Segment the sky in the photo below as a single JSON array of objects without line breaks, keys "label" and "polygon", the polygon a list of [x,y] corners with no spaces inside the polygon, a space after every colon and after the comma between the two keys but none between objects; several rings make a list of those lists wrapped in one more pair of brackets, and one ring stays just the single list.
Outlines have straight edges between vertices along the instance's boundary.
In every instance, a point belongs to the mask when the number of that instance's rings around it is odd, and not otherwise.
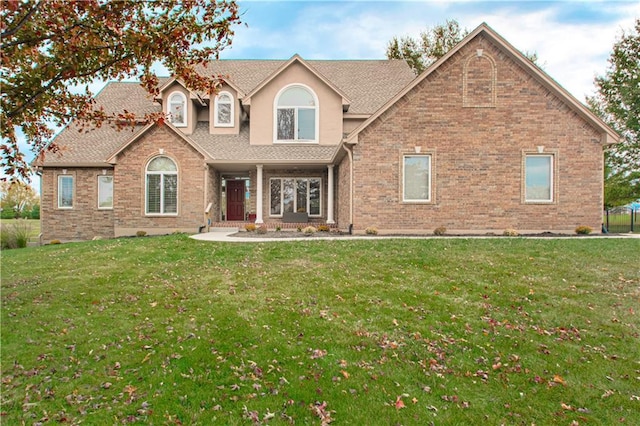
[{"label": "sky", "polygon": [[635,18],[640,17],[640,2],[636,1],[471,1],[441,1],[283,1],[277,2],[239,1],[246,27],[238,27],[231,48],[222,52],[222,59],[288,59],[296,53],[306,59],[373,59],[384,58],[388,41],[395,36],[417,37],[420,32],[451,19],[456,19],[462,27],[471,31],[484,22],[500,34],[516,48],[524,52],[536,52],[543,69],[579,100],[584,102],[586,96],[594,93],[593,77],[606,73],[607,61],[613,45],[622,32],[633,28]]},{"label": "sky", "polygon": [[[450,19],[456,19],[462,27],[470,31],[485,22],[521,52],[537,53],[539,63],[547,73],[581,102],[585,102],[585,96],[594,94],[594,78],[606,72],[610,53],[615,42],[624,32],[632,30],[635,20],[640,17],[640,1],[479,1],[469,0],[452,2],[443,0],[433,1],[251,1],[239,0],[244,25],[236,26],[232,46],[221,53],[221,59],[290,59],[295,53],[306,59],[384,59],[388,42],[394,37],[417,37],[421,32]],[[105,82],[97,81],[89,87],[95,94],[103,87]],[[158,66],[160,75],[169,75]]]}]

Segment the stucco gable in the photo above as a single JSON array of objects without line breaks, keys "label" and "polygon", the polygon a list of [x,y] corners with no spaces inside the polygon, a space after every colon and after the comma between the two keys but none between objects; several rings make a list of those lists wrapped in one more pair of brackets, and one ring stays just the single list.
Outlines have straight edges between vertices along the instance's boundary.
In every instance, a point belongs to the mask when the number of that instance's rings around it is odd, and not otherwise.
[{"label": "stucco gable", "polygon": [[341,97],[343,106],[348,106],[351,102],[351,101],[342,90],[320,73],[312,66],[304,60],[297,54],[288,61],[284,63],[243,98],[243,104],[250,105],[252,96],[259,92],[279,75],[281,74],[291,67],[296,63],[301,65],[314,75],[335,92],[337,95]]},{"label": "stucco gable", "polygon": [[419,76],[399,92],[345,138],[345,142],[351,144],[358,144],[358,135],[417,87],[426,79],[433,74],[439,72],[443,65],[473,40],[482,35],[497,48],[521,67],[535,80],[554,94],[573,111],[595,128],[602,132],[603,137],[601,143],[605,145],[619,142],[619,135],[565,89],[541,69],[534,64],[519,51],[484,22],[473,31],[445,55],[431,65]]}]

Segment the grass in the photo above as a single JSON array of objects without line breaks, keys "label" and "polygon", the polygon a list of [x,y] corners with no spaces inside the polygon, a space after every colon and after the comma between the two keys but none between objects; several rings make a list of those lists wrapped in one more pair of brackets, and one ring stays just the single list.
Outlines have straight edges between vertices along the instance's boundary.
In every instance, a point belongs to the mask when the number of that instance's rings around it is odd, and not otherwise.
[{"label": "grass", "polygon": [[634,424],[640,409],[640,240],[574,238],[537,240],[520,238],[350,241],[346,240],[227,244],[195,241],[180,235],[163,237],[119,239],[14,250],[2,253],[1,420],[3,424],[65,423],[70,424],[329,424],[481,424]]}]

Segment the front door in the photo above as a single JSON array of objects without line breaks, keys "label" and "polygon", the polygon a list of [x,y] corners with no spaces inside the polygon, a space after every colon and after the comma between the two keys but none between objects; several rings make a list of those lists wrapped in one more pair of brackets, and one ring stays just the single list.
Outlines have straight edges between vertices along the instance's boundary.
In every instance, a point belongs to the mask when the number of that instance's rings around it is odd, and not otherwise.
[{"label": "front door", "polygon": [[232,221],[241,221],[245,220],[244,204],[245,190],[245,184],[244,180],[228,180],[226,183],[227,215],[227,220]]}]

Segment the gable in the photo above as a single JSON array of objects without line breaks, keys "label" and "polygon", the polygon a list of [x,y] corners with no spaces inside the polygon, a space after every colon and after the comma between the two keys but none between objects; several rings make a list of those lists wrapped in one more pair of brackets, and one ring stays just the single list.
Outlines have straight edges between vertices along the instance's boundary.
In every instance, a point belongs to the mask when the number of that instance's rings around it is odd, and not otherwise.
[{"label": "gable", "polygon": [[409,84],[357,128],[347,136],[346,143],[357,143],[359,134],[377,120],[384,119],[389,110],[396,108],[397,104],[402,103],[424,84],[437,78],[455,79],[459,84],[445,93],[440,93],[443,102],[458,102],[462,106],[470,108],[512,108],[511,103],[518,94],[513,92],[503,78],[496,61],[500,61],[507,67],[503,70],[519,70],[517,78],[528,82],[530,90],[538,90],[554,99],[551,103],[562,106],[581,118],[584,124],[598,130],[601,144],[609,144],[617,142],[619,135],[543,71],[535,65],[484,23],[471,33],[453,49],[429,67],[417,78]]}]

